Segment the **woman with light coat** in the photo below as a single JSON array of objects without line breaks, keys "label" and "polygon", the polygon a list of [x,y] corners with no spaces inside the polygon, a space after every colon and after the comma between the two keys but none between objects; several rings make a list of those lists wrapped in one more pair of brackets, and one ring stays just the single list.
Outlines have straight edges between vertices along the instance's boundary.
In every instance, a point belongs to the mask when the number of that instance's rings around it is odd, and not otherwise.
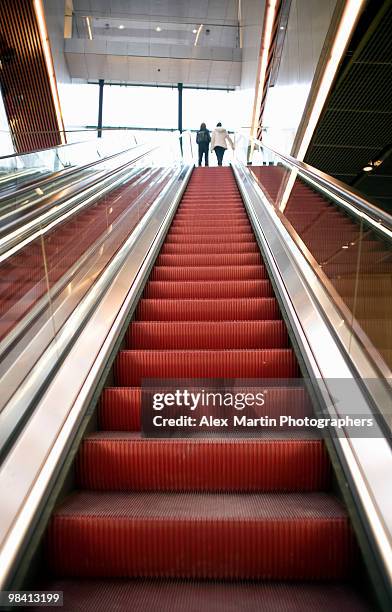
[{"label": "woman with light coat", "polygon": [[218,162],[218,166],[222,166],[223,158],[225,152],[227,148],[227,141],[230,145],[234,151],[234,144],[225,128],[223,128],[220,121],[212,133],[211,140],[211,152],[215,151],[217,158]]}]

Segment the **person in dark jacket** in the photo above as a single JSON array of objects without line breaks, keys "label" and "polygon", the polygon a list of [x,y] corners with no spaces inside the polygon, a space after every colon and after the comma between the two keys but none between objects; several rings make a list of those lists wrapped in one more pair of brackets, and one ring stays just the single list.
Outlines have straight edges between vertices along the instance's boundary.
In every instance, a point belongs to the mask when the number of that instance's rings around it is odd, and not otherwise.
[{"label": "person in dark jacket", "polygon": [[209,166],[208,162],[209,144],[211,140],[210,133],[206,127],[206,123],[202,123],[196,137],[196,141],[198,145],[199,159],[199,166],[202,166],[203,155],[205,160],[205,166]]}]

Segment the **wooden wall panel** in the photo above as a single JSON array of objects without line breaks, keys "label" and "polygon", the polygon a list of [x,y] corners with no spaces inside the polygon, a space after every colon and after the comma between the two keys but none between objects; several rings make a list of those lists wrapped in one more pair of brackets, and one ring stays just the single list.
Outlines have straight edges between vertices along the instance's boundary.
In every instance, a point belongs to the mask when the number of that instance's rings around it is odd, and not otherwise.
[{"label": "wooden wall panel", "polygon": [[20,153],[55,146],[61,143],[60,130],[64,128],[58,122],[37,20],[33,0],[0,0],[0,85],[10,128],[16,151]]}]

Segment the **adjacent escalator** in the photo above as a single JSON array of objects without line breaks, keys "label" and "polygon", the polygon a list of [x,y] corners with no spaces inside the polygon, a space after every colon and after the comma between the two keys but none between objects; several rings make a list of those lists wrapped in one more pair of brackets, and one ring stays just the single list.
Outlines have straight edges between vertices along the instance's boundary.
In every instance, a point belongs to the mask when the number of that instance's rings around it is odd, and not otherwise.
[{"label": "adjacent escalator", "polygon": [[[143,437],[140,431],[141,380],[146,378],[295,379],[301,374],[274,292],[231,170],[227,168],[200,168],[193,173],[126,335],[126,346],[116,358],[111,386],[104,388],[98,408],[98,430],[84,436],[75,463],[76,489],[55,508],[45,539],[46,571],[52,577],[39,587],[64,591],[64,609],[69,610],[250,610],[282,611],[287,610],[359,611],[369,609],[354,585],[360,557],[347,512],[333,491],[331,465],[322,437],[315,432],[236,438],[218,436],[156,439]],[[306,416],[312,409],[303,391],[283,387],[277,389],[273,410]]]},{"label": "adjacent escalator", "polygon": [[[296,179],[284,209],[284,216],[295,230],[305,246],[348,309],[350,321],[353,317],[366,335],[364,342],[367,346],[372,345],[377,349],[390,369],[392,368],[392,330],[391,307],[392,281],[392,245],[361,221],[362,217],[349,214],[300,179]],[[262,188],[269,196],[274,205],[279,207],[281,200],[278,194],[283,192],[287,173],[282,166],[265,166],[251,168]]]}]

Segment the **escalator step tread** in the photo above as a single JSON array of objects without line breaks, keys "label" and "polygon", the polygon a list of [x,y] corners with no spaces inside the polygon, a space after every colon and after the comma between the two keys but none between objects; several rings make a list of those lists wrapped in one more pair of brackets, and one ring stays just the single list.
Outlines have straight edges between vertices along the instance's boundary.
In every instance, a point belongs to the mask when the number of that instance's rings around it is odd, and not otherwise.
[{"label": "escalator step tread", "polygon": [[[237,438],[179,439],[146,439],[136,433],[105,432],[92,434],[85,438],[79,451],[76,466],[78,488],[111,491],[238,491],[315,491],[328,489],[330,484],[330,462],[322,439],[317,439],[317,433],[303,432],[283,432],[280,439],[273,438],[278,434],[274,431],[262,438],[252,439]],[[228,416],[223,411],[221,416]]]},{"label": "escalator step tread", "polygon": [[90,579],[78,580],[53,580],[39,585],[40,590],[51,591],[64,591],[64,609],[82,612],[95,612],[99,610],[109,610],[113,612],[122,612],[131,608],[133,612],[157,611],[162,612],[240,612],[254,612],[258,610],[265,612],[330,612],[334,610],[341,612],[370,612],[373,608],[364,601],[357,589],[341,583],[321,583],[247,582],[165,580],[159,579],[128,580],[118,579],[96,580]]},{"label": "escalator step tread", "polygon": [[147,493],[143,492],[115,493],[82,491],[71,495],[55,512],[48,530],[47,549],[52,568],[63,575],[130,577],[134,576],[195,578],[260,579],[342,579],[349,576],[357,553],[353,534],[346,511],[334,497],[324,493],[222,493]]},{"label": "escalator step tread", "polygon": [[243,320],[278,319],[280,314],[276,298],[272,297],[259,298],[201,299],[154,299],[142,298],[136,308],[135,320],[155,320],[168,321],[185,320],[206,321],[225,320],[238,321]]},{"label": "escalator step tread", "polygon": [[[141,387],[117,387],[108,387],[103,390],[100,401],[99,410],[99,422],[101,429],[115,431],[140,431],[141,397]],[[282,415],[289,414],[294,417],[298,418],[302,418],[313,415],[313,411],[308,396],[304,388],[281,387],[273,388],[269,389],[268,409],[270,418],[278,418]]]},{"label": "escalator step tread", "polygon": [[149,281],[144,291],[143,296],[149,299],[158,299],[179,298],[198,299],[203,298],[207,299],[230,298],[274,297],[272,286],[269,280],[265,279],[261,280],[225,281],[185,281],[181,282],[171,281]]},{"label": "escalator step tread", "polygon": [[255,321],[182,321],[178,322],[150,321],[135,321],[130,325],[127,335],[127,348],[148,349],[217,349],[288,348],[288,333],[283,321],[279,320],[265,321]]},{"label": "escalator step tread", "polygon": [[123,386],[140,386],[141,379],[156,378],[260,378],[294,378],[300,376],[299,368],[293,349],[262,349],[256,350],[236,349],[234,350],[198,350],[192,351],[180,350],[129,350],[121,351],[117,357],[115,363],[114,372],[116,383]]}]

